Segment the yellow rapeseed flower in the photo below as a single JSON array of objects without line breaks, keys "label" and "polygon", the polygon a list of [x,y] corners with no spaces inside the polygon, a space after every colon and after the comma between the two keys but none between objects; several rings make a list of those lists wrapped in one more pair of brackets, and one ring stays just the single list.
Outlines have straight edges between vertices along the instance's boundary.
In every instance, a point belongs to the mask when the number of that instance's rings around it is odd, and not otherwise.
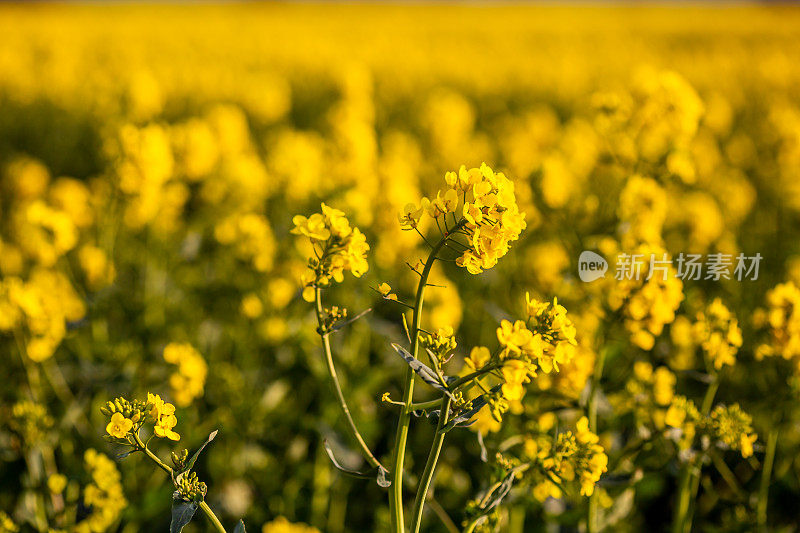
[{"label": "yellow rapeseed flower", "polygon": [[129,419],[124,417],[121,413],[118,412],[113,414],[109,422],[106,427],[106,432],[113,437],[122,439],[126,437],[133,427],[133,422]]}]

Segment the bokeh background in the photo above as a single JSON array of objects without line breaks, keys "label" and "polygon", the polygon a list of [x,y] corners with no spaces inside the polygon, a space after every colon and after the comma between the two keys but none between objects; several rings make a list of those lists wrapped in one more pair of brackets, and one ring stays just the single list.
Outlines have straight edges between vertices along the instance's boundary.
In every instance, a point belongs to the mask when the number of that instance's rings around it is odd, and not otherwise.
[{"label": "bokeh background", "polygon": [[[216,427],[221,433],[199,462],[199,474],[210,486],[208,501],[227,524],[244,516],[250,530],[281,517],[329,532],[387,530],[387,494],[373,482],[342,477],[329,463],[321,439],[334,441],[343,462],[358,468],[327,380],[311,307],[299,297],[304,255],[290,231],[292,215],[317,211],[321,200],[342,210],[368,237],[370,271],[332,290],[329,299],[352,310],[375,309],[334,341],[335,355],[354,417],[377,455],[388,457],[397,413],[379,402],[384,391],[399,398],[404,366],[388,344],[404,340],[399,310],[368,288],[386,280],[402,295],[411,295],[416,278],[405,266],[425,253],[416,235],[399,230],[397,211],[440,188],[445,171],[488,163],[513,179],[530,227],[497,267],[477,277],[446,263],[434,273],[443,288],[429,291],[427,327],[457,326],[459,347],[492,342],[497,321],[524,309],[524,291],[563,303],[578,317],[605,298],[577,280],[577,257],[588,245],[623,234],[631,224],[654,223],[669,253],[762,253],[759,280],[686,282],[676,323],[685,326],[704,302],[719,296],[738,317],[745,337],[737,365],[725,374],[719,400],[740,403],[753,417],[760,444],[751,460],[728,456],[737,491],[711,466],[703,477],[695,522],[700,531],[753,530],[764,438],[773,428],[781,428],[768,508],[769,529],[796,531],[800,474],[797,394],[793,362],[753,356],[763,339],[753,322],[769,288],[786,281],[800,282],[800,10],[793,6],[704,6],[375,5],[361,4],[100,5],[0,5],[0,370],[0,508],[25,530],[42,526],[41,507],[55,529],[59,510],[80,519],[94,512],[80,501],[93,476],[86,449],[114,458],[117,451],[103,440],[102,404],[113,396],[158,393],[177,404],[181,445],[194,449]],[[635,464],[642,476],[608,490],[613,499],[625,493],[612,530],[666,529],[677,485],[676,453],[658,446]],[[117,463],[126,505],[97,525],[97,531],[165,530],[169,521],[171,487],[161,472],[135,457]],[[669,323],[650,350],[623,340],[603,379],[609,398],[625,393],[634,360],[669,367],[678,374],[678,392],[697,398],[703,391],[685,370],[702,368]],[[437,479],[436,502],[459,524],[466,502],[486,487],[489,473],[472,430],[449,437]],[[542,504],[521,490],[511,495],[511,531],[579,528],[581,501]],[[536,384],[578,410],[596,350],[594,327],[583,344],[585,358],[560,381]],[[640,422],[624,405],[628,397],[601,411],[600,434],[616,469],[615,451]],[[433,430],[417,420],[409,445],[409,469],[419,474]],[[486,439],[489,446],[533,418],[539,395],[529,392],[531,407]],[[167,362],[162,354],[169,343],[190,343],[201,357]],[[60,506],[46,482],[56,471],[69,480]],[[648,178],[640,194],[621,194],[634,176]],[[624,325],[609,323],[605,336],[627,339]],[[429,512],[425,530],[442,531],[442,524]],[[207,523],[199,518],[186,531],[206,531]]]}]

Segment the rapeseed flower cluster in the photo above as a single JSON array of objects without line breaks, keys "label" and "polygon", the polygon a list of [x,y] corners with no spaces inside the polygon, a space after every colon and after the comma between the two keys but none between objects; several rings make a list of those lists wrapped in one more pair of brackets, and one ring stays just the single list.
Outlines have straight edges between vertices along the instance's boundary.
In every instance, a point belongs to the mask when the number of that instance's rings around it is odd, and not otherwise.
[{"label": "rapeseed flower cluster", "polygon": [[518,320],[513,323],[508,320],[502,320],[497,330],[497,338],[501,348],[499,359],[503,362],[502,371],[505,382],[503,389],[504,394],[508,400],[520,400],[524,394],[522,385],[528,381],[528,376],[540,370],[547,374],[559,371],[559,364],[569,363],[573,357],[576,345],[574,324],[566,315],[566,310],[554,297],[553,304],[532,299],[526,294],[527,311],[528,315],[527,321]]},{"label": "rapeseed flower cluster", "polygon": [[541,415],[535,425],[536,433],[523,435],[522,444],[518,453],[503,459],[513,466],[521,464],[529,465],[521,476],[521,483],[527,485],[533,497],[541,503],[549,498],[563,498],[574,487],[576,492],[583,496],[591,496],[595,491],[595,485],[607,468],[608,458],[599,442],[598,436],[588,429],[588,418],[582,417],[576,421],[574,430],[558,431],[556,435],[552,434],[556,420],[552,414]]},{"label": "rapeseed flower cluster", "polygon": [[755,315],[757,324],[766,327],[769,339],[766,343],[759,345],[755,355],[760,358],[767,356],[778,356],[791,361],[800,369],[800,291],[794,283],[788,282],[776,286],[767,293],[767,309],[759,312]]},{"label": "rapeseed flower cluster", "polygon": [[164,348],[163,357],[166,362],[177,366],[176,371],[170,375],[169,381],[173,397],[177,405],[181,407],[187,407],[197,398],[203,395],[208,370],[208,366],[200,353],[188,343],[170,343]]},{"label": "rapeseed flower cluster", "polygon": [[160,396],[148,393],[146,401],[136,399],[129,401],[122,397],[108,402],[101,408],[101,412],[109,418],[106,428],[106,433],[109,440],[122,444],[136,447],[139,431],[145,424],[153,424],[154,435],[158,437],[176,441],[181,438],[173,429],[177,423],[174,404],[163,401]]},{"label": "rapeseed flower cluster", "polygon": [[148,393],[147,403],[152,406],[149,414],[154,422],[154,433],[157,437],[166,438],[175,441],[180,440],[180,435],[176,433],[173,429],[177,424],[177,418],[175,415],[175,407],[173,404],[163,401],[159,395],[154,395]]},{"label": "rapeseed flower cluster", "polygon": [[85,488],[83,494],[83,503],[91,511],[89,515],[74,526],[75,533],[98,533],[105,532],[117,522],[128,503],[124,495],[121,480],[121,476],[114,462],[106,456],[93,449],[88,449],[84,455],[85,466],[91,477],[91,481]]},{"label": "rapeseed flower cluster", "polygon": [[54,420],[47,410],[44,405],[31,401],[26,400],[15,404],[12,408],[12,421],[11,426],[22,438],[25,443],[28,447],[34,447],[45,439],[48,433],[52,428],[54,424]]},{"label": "rapeseed flower cluster", "polygon": [[6,277],[0,281],[0,310],[4,311],[0,323],[0,331],[20,331],[25,338],[26,356],[35,362],[41,362],[51,357],[67,333],[67,325],[82,318],[85,313],[85,306],[66,277],[60,272],[36,267],[31,273],[27,281],[17,277]]},{"label": "rapeseed flower cluster", "polygon": [[738,404],[733,404],[729,406],[719,405],[711,412],[710,419],[711,428],[715,437],[731,449],[739,451],[744,459],[753,455],[753,445],[757,439],[757,435],[753,431],[751,417],[740,408]]},{"label": "rapeseed flower cluster", "polygon": [[736,319],[720,299],[715,299],[703,311],[698,314],[697,321],[694,325],[694,334],[697,342],[702,348],[704,353],[715,369],[719,370],[725,365],[734,365],[736,353],[742,344],[742,334]]},{"label": "rapeseed flower cluster", "polygon": [[[465,364],[462,374],[496,371],[496,375],[502,380],[500,395],[490,401],[492,417],[499,423],[502,413],[509,408],[509,402],[518,402],[525,396],[525,386],[540,371],[546,374],[557,373],[561,365],[568,364],[574,356],[577,344],[575,326],[567,315],[567,310],[554,299],[553,303],[537,301],[526,294],[527,320],[502,320],[496,331],[499,347],[493,354],[486,346],[474,346],[465,360]],[[478,423],[478,428],[496,431],[497,427],[486,420]]]},{"label": "rapeseed flower cluster", "polygon": [[240,260],[250,263],[257,272],[266,272],[273,266],[276,245],[272,231],[268,221],[264,216],[253,213],[244,214],[233,214],[218,223],[214,230],[215,237],[220,244],[232,246],[236,255]]},{"label": "rapeseed flower cluster", "polygon": [[357,227],[352,227],[342,211],[330,207],[323,203],[321,212],[312,214],[309,218],[298,214],[293,219],[293,234],[306,236],[311,242],[315,256],[309,258],[308,265],[310,272],[306,272],[301,278],[303,285],[303,298],[307,301],[313,301],[315,287],[327,287],[332,281],[341,282],[345,271],[349,271],[356,277],[361,277],[369,268],[366,258],[369,247],[364,236]]},{"label": "rapeseed flower cluster", "polygon": [[693,444],[697,431],[698,425],[702,420],[702,416],[693,401],[683,396],[675,396],[666,413],[664,421],[667,426],[680,430],[676,436],[676,439],[681,450],[688,450]]},{"label": "rapeseed flower cluster", "polygon": [[662,333],[664,326],[675,320],[677,310],[684,298],[682,280],[675,276],[675,270],[668,261],[668,254],[661,248],[641,244],[630,257],[637,256],[646,258],[655,257],[668,263],[657,267],[662,270],[658,272],[648,263],[641,264],[636,274],[622,279],[614,284],[608,296],[608,302],[610,309],[623,313],[625,327],[629,331],[631,342],[644,350],[651,350],[655,343],[655,338]]},{"label": "rapeseed flower cluster", "polygon": [[454,335],[453,327],[445,326],[430,334],[422,335],[420,339],[421,345],[432,353],[439,362],[445,362],[449,359],[448,355],[456,349],[457,345]]},{"label": "rapeseed flower cluster", "polygon": [[510,242],[517,240],[526,226],[525,214],[520,212],[516,199],[513,182],[500,172],[496,173],[485,163],[481,167],[468,169],[462,165],[458,172],[449,172],[444,176],[448,188],[438,191],[435,199],[423,198],[419,205],[407,204],[398,216],[401,226],[405,229],[416,229],[424,215],[431,216],[442,231],[460,233],[466,238],[465,249],[455,262],[472,274],[477,274],[496,265],[498,260],[508,252]]},{"label": "rapeseed flower cluster", "polygon": [[738,451],[744,459],[753,455],[753,445],[757,439],[757,435],[753,431],[751,417],[741,409],[738,404],[716,406],[709,415],[703,415],[697,408],[692,401],[683,396],[676,396],[668,409],[665,419],[666,425],[680,430],[676,436],[677,442],[682,450],[689,450],[698,443],[702,446],[707,446],[701,436],[705,436],[714,445]]},{"label": "rapeseed flower cluster", "polygon": [[[308,309],[296,300],[305,265],[294,253],[286,222],[324,200],[326,207],[295,227],[313,243],[302,252],[313,261],[302,282],[306,299],[351,272],[376,288],[382,303],[368,302],[369,291],[329,291],[343,300],[321,306],[321,331],[328,335],[352,414],[367,443],[393,443],[388,418],[421,411],[448,438],[439,458],[437,500],[458,523],[456,503],[472,485],[496,494],[486,471],[508,466],[463,460],[463,453],[477,450],[465,425],[484,436],[488,458],[529,438],[554,452],[565,425],[585,413],[604,447],[613,481],[586,501],[539,503],[532,490],[553,494],[543,472],[518,472],[516,482],[531,482],[495,507],[485,527],[586,529],[663,528],[664,509],[679,509],[673,474],[686,466],[691,474],[688,530],[770,530],[796,519],[780,502],[795,497],[790,465],[799,447],[795,390],[781,389],[786,367],[800,368],[799,273],[795,218],[800,211],[800,107],[797,102],[797,12],[754,7],[662,9],[412,7],[405,9],[292,5],[279,10],[204,6],[190,16],[174,5],[152,18],[134,6],[85,10],[8,8],[0,48],[0,95],[0,341],[10,387],[0,412],[11,433],[0,432],[10,464],[0,498],[19,530],[68,531],[93,509],[79,501],[78,482],[63,478],[80,470],[83,448],[92,440],[90,403],[133,380],[132,390],[168,390],[170,397],[142,399],[140,409],[113,408],[101,424],[110,439],[134,447],[136,430],[156,448],[214,423],[230,429],[246,419],[247,430],[225,433],[225,458],[203,466],[222,494],[226,521],[243,516],[250,530],[280,514],[327,531],[387,527],[381,506],[361,505],[369,485],[339,477],[336,493],[327,498],[324,446],[309,427],[345,429],[322,373],[326,362],[309,358]],[[406,405],[377,408],[368,400],[402,385],[375,338],[382,333],[403,344],[417,329],[419,373]],[[679,253],[735,257],[760,253],[765,257],[744,279],[676,279]],[[163,519],[144,511],[157,489],[129,493],[133,508],[105,529],[148,530]],[[434,259],[418,329],[408,309],[438,225],[447,238]],[[576,259],[594,248],[610,262],[604,280],[585,283],[576,279]],[[531,287],[542,302],[518,322],[509,313],[519,286]],[[613,280],[620,254],[642,255],[638,279]],[[414,434],[398,471],[423,465],[428,444]],[[765,442],[759,447],[743,413],[713,402],[717,385],[722,398],[739,398]],[[558,466],[562,495],[579,492],[580,476]],[[340,462],[372,477],[376,465],[349,465],[350,454],[332,446]],[[462,268],[488,274],[471,284],[453,277]],[[426,512],[420,529],[437,529],[437,513]],[[431,189],[424,177],[457,168]],[[150,361],[174,337],[187,343]],[[649,254],[673,267],[650,271]],[[513,184],[481,162],[497,161]],[[393,475],[387,452],[373,457]],[[484,400],[488,404],[469,420],[460,418]],[[701,35],[704,54],[689,53]],[[738,452],[707,458],[718,447]],[[764,280],[775,285],[764,302]],[[746,335],[753,322],[764,336]],[[255,387],[256,402],[240,394]],[[574,344],[564,318],[574,322]],[[277,519],[274,527],[301,528]],[[457,377],[447,370],[465,361]]]},{"label": "rapeseed flower cluster", "polygon": [[661,243],[663,227],[667,215],[668,203],[665,191],[655,180],[636,175],[628,179],[620,195],[619,202],[618,215],[621,222],[622,246],[626,248],[633,248],[642,243],[657,245]]},{"label": "rapeseed flower cluster", "polygon": [[204,501],[207,491],[207,485],[203,482],[199,480],[195,472],[189,472],[188,474],[180,476],[180,477],[177,481],[176,493],[183,501],[198,502]]},{"label": "rapeseed flower cluster", "polygon": [[651,427],[662,431],[665,426],[665,418],[668,407],[672,405],[677,379],[674,373],[666,366],[659,366],[655,369],[652,364],[646,361],[635,361],[631,377],[626,382],[624,391],[614,398],[614,406],[620,413],[633,411],[639,427]]},{"label": "rapeseed flower cluster", "polygon": [[582,417],[577,421],[574,432],[570,431],[559,433],[555,441],[538,442],[530,440],[525,442],[525,451],[528,456],[534,456],[539,460],[542,468],[554,477],[536,486],[533,490],[534,496],[541,501],[548,496],[559,498],[561,494],[557,484],[574,482],[578,483],[581,495],[589,496],[593,494],[596,483],[607,469],[608,458],[599,444],[599,437],[588,429],[588,418]]}]

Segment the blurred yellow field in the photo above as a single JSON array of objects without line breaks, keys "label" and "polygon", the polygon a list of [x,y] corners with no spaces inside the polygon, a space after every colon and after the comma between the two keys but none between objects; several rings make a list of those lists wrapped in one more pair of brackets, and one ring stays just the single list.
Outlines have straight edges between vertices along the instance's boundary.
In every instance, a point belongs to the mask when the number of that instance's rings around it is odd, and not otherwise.
[{"label": "blurred yellow field", "polygon": [[7,384],[0,391],[0,532],[261,531],[265,533],[548,531],[797,531],[800,470],[800,11],[795,5],[512,5],[424,3],[38,4],[0,5],[0,347]]}]

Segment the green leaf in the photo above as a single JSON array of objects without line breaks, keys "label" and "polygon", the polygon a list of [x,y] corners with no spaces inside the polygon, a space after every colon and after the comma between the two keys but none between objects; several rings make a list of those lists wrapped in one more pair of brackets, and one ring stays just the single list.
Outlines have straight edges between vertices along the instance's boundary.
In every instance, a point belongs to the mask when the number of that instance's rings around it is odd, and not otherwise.
[{"label": "green leaf", "polygon": [[[467,427],[473,424],[476,421],[471,421],[472,417],[476,415],[488,402],[487,394],[482,394],[471,401],[471,408],[459,414],[445,424],[440,431],[440,433],[445,433],[456,427]],[[489,391],[493,393],[499,391],[502,385],[497,385]]]},{"label": "green leaf", "polygon": [[483,437],[481,432],[477,430],[476,435],[477,441],[480,447],[481,451],[480,455],[481,461],[485,463],[488,462],[488,451],[485,445]]},{"label": "green leaf", "polygon": [[199,505],[195,502],[190,501],[186,501],[178,497],[173,496],[172,515],[170,526],[170,533],[180,533],[183,529],[191,520]]},{"label": "green leaf", "polygon": [[199,456],[206,446],[217,436],[218,430],[213,430],[215,431],[211,432],[206,440],[200,447],[191,457],[186,463],[186,465],[182,472],[187,472],[191,470]]},{"label": "green leaf", "polygon": [[337,460],[326,438],[323,442],[324,448],[335,468],[347,475],[362,479],[369,479],[375,477],[377,484],[383,488],[389,487],[391,484],[389,477],[389,472],[381,466],[364,471],[359,471],[342,466]]},{"label": "green leaf", "polygon": [[233,531],[233,533],[246,533],[245,523],[244,523],[243,519],[240,519],[238,523],[236,525]]},{"label": "green leaf", "polygon": [[328,442],[326,438],[323,442],[324,448],[331,461],[336,468],[342,472],[353,477],[365,479],[371,478],[370,471],[359,471],[352,469],[347,468],[341,465],[336,459],[332,449]]},{"label": "green leaf", "polygon": [[403,347],[393,342],[392,346],[411,368],[414,372],[418,374],[425,383],[445,394],[452,399],[455,399],[452,394],[439,380],[438,376],[433,370],[417,359]]}]

